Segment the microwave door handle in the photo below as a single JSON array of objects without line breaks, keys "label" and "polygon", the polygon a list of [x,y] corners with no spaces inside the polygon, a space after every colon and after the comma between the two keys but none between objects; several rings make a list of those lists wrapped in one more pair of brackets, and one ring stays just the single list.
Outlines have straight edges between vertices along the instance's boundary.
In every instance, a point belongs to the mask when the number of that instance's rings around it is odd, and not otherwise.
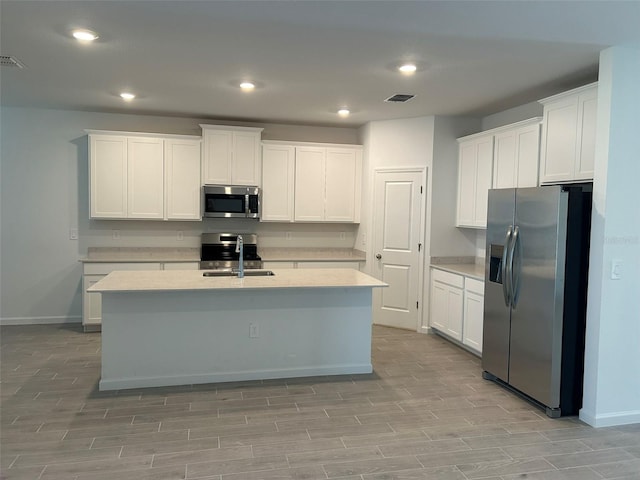
[{"label": "microwave door handle", "polygon": [[247,218],[250,214],[250,207],[249,200],[250,196],[247,192],[247,194],[245,194],[245,216],[247,216]]}]

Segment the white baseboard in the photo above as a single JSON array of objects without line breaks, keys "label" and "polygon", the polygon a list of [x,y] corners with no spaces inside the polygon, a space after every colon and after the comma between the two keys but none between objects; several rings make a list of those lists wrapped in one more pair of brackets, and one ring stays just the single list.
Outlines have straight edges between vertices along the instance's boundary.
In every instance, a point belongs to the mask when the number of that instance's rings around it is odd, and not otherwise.
[{"label": "white baseboard", "polygon": [[48,316],[46,317],[4,317],[0,318],[0,325],[4,326],[13,325],[28,325],[51,324],[76,323],[82,323],[82,316]]},{"label": "white baseboard", "polygon": [[640,410],[610,413],[604,414],[595,414],[585,411],[585,409],[581,409],[579,413],[579,419],[591,426],[597,428],[633,424],[640,423]]}]

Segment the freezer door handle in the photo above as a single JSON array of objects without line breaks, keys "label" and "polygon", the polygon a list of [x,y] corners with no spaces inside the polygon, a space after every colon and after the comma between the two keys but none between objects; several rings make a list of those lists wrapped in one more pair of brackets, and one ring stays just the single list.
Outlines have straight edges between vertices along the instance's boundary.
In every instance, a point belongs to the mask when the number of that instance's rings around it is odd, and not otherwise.
[{"label": "freezer door handle", "polygon": [[507,229],[504,246],[501,264],[501,271],[503,294],[505,306],[509,307],[511,304],[511,288],[509,272],[508,266],[508,262],[511,240],[513,232],[513,227],[511,224]]},{"label": "freezer door handle", "polygon": [[509,263],[511,289],[512,305],[514,309],[517,304],[519,295],[520,287],[521,252],[521,244],[519,226],[514,226],[513,237]]}]

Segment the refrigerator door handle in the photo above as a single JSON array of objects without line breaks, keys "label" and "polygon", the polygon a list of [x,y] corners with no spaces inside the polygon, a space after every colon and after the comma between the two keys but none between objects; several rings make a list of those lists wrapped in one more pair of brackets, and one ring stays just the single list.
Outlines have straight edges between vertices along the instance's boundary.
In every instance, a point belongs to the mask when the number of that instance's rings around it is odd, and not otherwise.
[{"label": "refrigerator door handle", "polygon": [[[509,262],[509,266],[511,279],[510,278],[512,297],[512,306],[515,308],[517,304],[520,290],[520,274],[522,254],[519,227],[515,225],[514,229],[511,253],[511,258]],[[514,269],[514,262],[517,268]]]},{"label": "refrigerator door handle", "polygon": [[508,284],[509,286],[510,301],[511,307],[515,307],[515,293],[514,274],[513,270],[514,256],[519,234],[519,227],[515,226],[512,231],[511,242],[506,263],[507,275],[504,279],[504,282]]},{"label": "refrigerator door handle", "polygon": [[513,227],[511,224],[507,229],[504,245],[501,266],[502,287],[505,306],[510,307],[511,303],[511,288],[509,271],[508,266],[508,261],[511,242],[512,235],[513,231]]}]

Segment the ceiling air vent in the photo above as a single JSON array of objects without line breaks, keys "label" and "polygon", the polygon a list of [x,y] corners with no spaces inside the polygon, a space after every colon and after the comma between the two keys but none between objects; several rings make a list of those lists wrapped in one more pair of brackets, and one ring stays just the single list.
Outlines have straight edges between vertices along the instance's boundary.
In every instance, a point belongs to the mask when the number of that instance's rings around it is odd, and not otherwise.
[{"label": "ceiling air vent", "polygon": [[0,55],[0,66],[5,67],[16,67],[21,69],[24,68],[24,64],[22,63],[16,58],[12,56],[4,55]]},{"label": "ceiling air vent", "polygon": [[415,95],[409,94],[396,94],[386,99],[385,102],[404,103],[410,100],[415,97]]}]

